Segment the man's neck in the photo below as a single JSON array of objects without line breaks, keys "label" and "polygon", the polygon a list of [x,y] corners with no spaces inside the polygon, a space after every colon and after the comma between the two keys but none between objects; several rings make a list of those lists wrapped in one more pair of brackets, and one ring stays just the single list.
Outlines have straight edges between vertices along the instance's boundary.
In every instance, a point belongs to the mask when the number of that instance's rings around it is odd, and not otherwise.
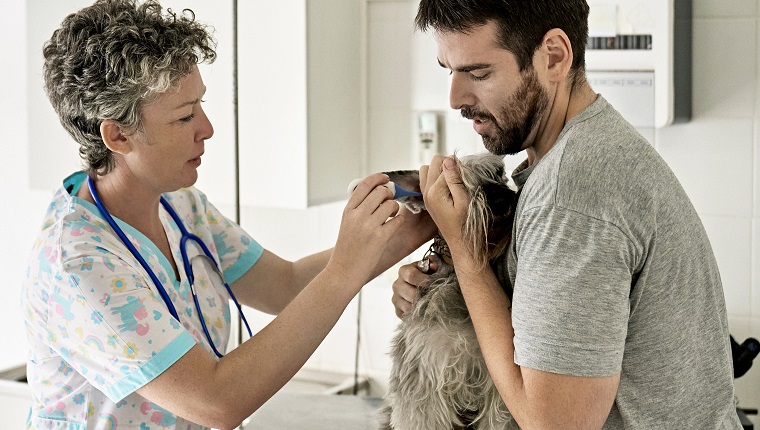
[{"label": "man's neck", "polygon": [[567,91],[558,91],[553,102],[550,106],[548,118],[543,127],[539,129],[535,138],[534,144],[526,149],[529,166],[538,162],[553,147],[562,131],[566,125],[571,119],[579,114],[589,106],[596,100],[597,95],[584,80]]}]

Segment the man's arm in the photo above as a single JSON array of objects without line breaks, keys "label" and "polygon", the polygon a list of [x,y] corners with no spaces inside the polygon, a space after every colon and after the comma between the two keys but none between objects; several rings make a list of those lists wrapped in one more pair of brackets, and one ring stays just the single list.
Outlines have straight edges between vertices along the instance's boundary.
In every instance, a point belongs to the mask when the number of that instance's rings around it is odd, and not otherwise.
[{"label": "man's arm", "polygon": [[460,258],[461,252],[457,253],[452,248],[457,275],[487,366],[497,388],[517,423],[524,429],[598,429],[602,427],[608,416],[616,395],[620,378],[619,374],[607,377],[581,377],[558,374],[522,367],[514,363],[514,335],[509,301],[492,270],[488,267],[480,271],[474,268],[474,262],[468,263],[466,257]]},{"label": "man's arm", "polygon": [[555,374],[519,366],[514,362],[514,334],[509,300],[490,267],[480,268],[462,242],[461,231],[469,200],[454,165],[454,160],[435,157],[429,167],[422,167],[420,174],[427,207],[446,240],[452,254],[457,275],[487,366],[497,388],[514,418],[523,429],[576,429],[601,428],[609,414],[619,385],[619,374],[607,377],[579,377]]}]

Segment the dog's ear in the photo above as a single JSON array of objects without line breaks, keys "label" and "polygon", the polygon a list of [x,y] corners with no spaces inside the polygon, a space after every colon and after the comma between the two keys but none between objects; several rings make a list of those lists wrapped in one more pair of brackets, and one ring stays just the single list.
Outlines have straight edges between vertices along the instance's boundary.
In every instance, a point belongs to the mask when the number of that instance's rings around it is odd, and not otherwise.
[{"label": "dog's ear", "polygon": [[483,265],[488,264],[491,259],[503,254],[510,242],[517,197],[516,193],[504,183],[489,182],[477,188],[472,196],[466,221],[463,227],[463,239],[472,246],[471,251],[479,259],[479,263]]},{"label": "dog's ear", "polygon": [[482,187],[478,187],[471,192],[471,199],[469,205],[465,222],[462,228],[463,241],[471,247],[470,252],[478,261],[479,265],[483,266],[488,263],[488,232],[491,221],[491,211],[488,205],[488,201]]},{"label": "dog's ear", "polygon": [[[420,180],[419,179],[419,171],[415,170],[396,170],[398,171],[384,172],[383,173],[389,176],[390,180],[405,190],[417,192],[421,192]],[[416,214],[425,209],[423,198],[420,196],[406,196],[395,199],[401,204],[404,204],[411,212]]]},{"label": "dog's ear", "polygon": [[486,197],[491,214],[487,235],[487,249],[489,260],[503,254],[511,241],[513,224],[518,197],[517,193],[510,188],[507,184],[501,183],[490,183],[483,186],[483,191]]},{"label": "dog's ear", "polygon": [[388,176],[389,176],[390,180],[408,191],[421,192],[420,179],[418,170],[395,170],[397,171],[382,172]]}]

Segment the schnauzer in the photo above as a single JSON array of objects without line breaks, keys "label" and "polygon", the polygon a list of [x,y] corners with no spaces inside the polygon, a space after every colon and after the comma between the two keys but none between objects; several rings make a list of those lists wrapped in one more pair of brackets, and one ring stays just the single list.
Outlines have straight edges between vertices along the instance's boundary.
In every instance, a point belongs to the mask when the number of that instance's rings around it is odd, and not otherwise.
[{"label": "schnauzer", "polygon": [[[422,261],[418,265],[421,271],[429,273],[430,261],[435,261],[438,267],[426,284],[419,287],[413,309],[403,317],[398,327],[391,347],[392,367],[388,389],[380,415],[382,430],[455,430],[459,429],[502,430],[515,425],[489,374],[458,282],[447,245],[439,235]],[[509,186],[502,158],[488,153],[460,157],[457,164],[464,185],[471,199],[465,223],[462,227],[463,237],[484,266],[504,256],[510,242],[517,195]],[[392,181],[409,190],[420,190],[418,171],[387,172]],[[421,198],[405,197],[400,202],[417,211],[424,207]]]}]

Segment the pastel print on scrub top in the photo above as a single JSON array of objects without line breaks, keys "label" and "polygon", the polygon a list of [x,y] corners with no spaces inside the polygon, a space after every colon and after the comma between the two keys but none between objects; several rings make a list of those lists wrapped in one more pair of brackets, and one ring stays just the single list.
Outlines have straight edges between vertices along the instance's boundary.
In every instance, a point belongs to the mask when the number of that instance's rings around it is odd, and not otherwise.
[{"label": "pastel print on scrub top", "polygon": [[[245,325],[249,336],[252,336],[252,332],[240,305],[228,284],[226,283],[214,256],[201,238],[187,230],[182,220],[167,200],[162,196],[159,201],[163,208],[171,217],[180,233],[179,252],[182,262],[182,266],[188,282],[197,314],[203,315],[196,291],[195,283],[198,278],[193,269],[194,263],[199,271],[199,275],[206,275],[206,280],[214,279],[210,285],[218,287],[223,286],[238,311],[242,321]],[[101,215],[136,259],[149,276],[171,315],[176,319],[180,320],[177,310],[162,283],[128,238],[102,203],[92,178],[88,176],[87,183],[90,194]],[[218,358],[222,358],[223,354],[218,349],[208,330],[208,323],[205,316],[199,319],[202,329],[210,347]],[[191,257],[188,251],[188,244],[194,245],[200,253]]]},{"label": "pastel print on scrub top", "polygon": [[[181,279],[176,281],[170,263],[145,236],[121,221],[116,220],[162,282],[179,313],[181,325],[171,316],[147,275],[129,251],[101,218],[96,207],[61,188],[50,207],[45,228],[36,248],[38,268],[30,268],[25,301],[32,331],[40,342],[33,343],[29,381],[42,387],[36,391],[44,396],[35,402],[34,416],[85,423],[91,413],[137,422],[142,419],[164,421],[174,416],[167,411],[156,414],[160,409],[133,392],[164,371],[198,342],[211,352],[200,326],[184,271],[180,270]],[[189,188],[165,195],[190,230],[201,237],[218,260],[228,282],[234,282],[254,264],[262,252],[260,245],[218,212],[199,191]],[[208,270],[200,266],[196,270],[196,286],[202,310],[214,342],[223,347],[229,339],[230,314],[225,292],[212,283]],[[162,210],[161,216],[172,250],[178,250],[180,233],[170,216]],[[70,186],[80,187],[85,174],[76,174],[67,180]],[[194,246],[188,246],[189,258],[200,253]]]}]

